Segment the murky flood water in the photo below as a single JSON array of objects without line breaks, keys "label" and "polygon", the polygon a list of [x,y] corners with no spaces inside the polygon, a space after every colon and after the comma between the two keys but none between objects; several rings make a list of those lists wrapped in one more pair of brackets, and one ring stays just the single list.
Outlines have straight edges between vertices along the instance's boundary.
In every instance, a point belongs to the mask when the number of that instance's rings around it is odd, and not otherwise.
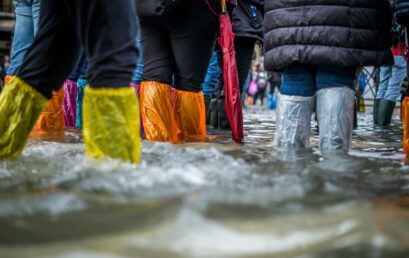
[{"label": "murky flood water", "polygon": [[276,150],[273,146],[275,112],[253,109],[245,113],[246,145],[239,146],[232,143],[227,134],[215,136],[211,143],[177,145],[143,142],[143,162],[137,166],[123,164],[115,161],[101,162],[84,158],[84,148],[77,131],[58,132],[53,135],[35,132],[21,158],[11,161],[0,161],[0,258],[10,258],[145,258],[204,257],[208,258],[243,257],[346,258],[409,257],[409,167],[401,163],[401,128],[398,123],[387,129],[373,128],[370,114],[361,114],[359,120],[360,128],[354,132],[353,149],[349,156],[338,154],[323,158],[317,149],[317,130],[314,124],[312,150],[294,153]]}]

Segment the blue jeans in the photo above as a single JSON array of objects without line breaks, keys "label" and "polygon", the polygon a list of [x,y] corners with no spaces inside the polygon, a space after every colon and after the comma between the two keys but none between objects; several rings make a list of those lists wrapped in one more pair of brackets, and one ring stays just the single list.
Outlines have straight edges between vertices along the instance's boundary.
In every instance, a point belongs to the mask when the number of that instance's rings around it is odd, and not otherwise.
[{"label": "blue jeans", "polygon": [[74,71],[71,74],[69,78],[69,80],[76,82],[81,79],[86,79],[86,71],[88,63],[87,62],[87,58],[85,52],[82,52],[82,53]]},{"label": "blue jeans", "polygon": [[31,45],[34,39],[35,34],[37,33],[39,20],[40,10],[40,0],[33,0],[31,4],[29,0],[12,0],[15,7],[16,19],[13,44],[12,48],[12,52],[10,62],[10,66],[7,72],[8,75],[15,75],[16,70],[20,67],[23,61],[25,54],[27,50]]},{"label": "blue jeans", "polygon": [[203,87],[203,92],[205,99],[210,99],[212,95],[214,92],[219,80],[219,70],[217,53],[214,51],[212,55],[211,61],[206,74],[205,80],[202,87]]},{"label": "blue jeans", "polygon": [[134,78],[133,76],[132,82],[136,84],[140,84],[142,80],[144,71],[143,59],[142,54],[142,42],[140,33],[138,33],[137,41],[137,45],[139,53],[138,61],[136,69],[134,73]]},{"label": "blue jeans", "polygon": [[396,102],[401,95],[401,90],[403,81],[407,74],[407,69],[406,71],[407,64],[403,56],[395,56],[394,59],[395,64],[392,66],[385,66],[381,67],[380,76],[380,85],[377,94],[376,99],[383,99],[392,101]]},{"label": "blue jeans", "polygon": [[283,76],[283,80],[280,89],[281,94],[286,95],[309,97],[314,96],[317,91],[325,88],[342,87],[353,88],[356,72],[356,68],[344,68],[327,66],[321,65],[317,66],[311,65],[305,65],[297,64],[284,69]]}]

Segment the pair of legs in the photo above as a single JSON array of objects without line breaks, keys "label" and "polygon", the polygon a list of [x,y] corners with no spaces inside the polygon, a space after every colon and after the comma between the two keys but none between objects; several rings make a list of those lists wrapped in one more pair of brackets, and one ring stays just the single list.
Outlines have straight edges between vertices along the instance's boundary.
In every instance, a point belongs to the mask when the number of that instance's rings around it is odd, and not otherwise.
[{"label": "pair of legs", "polygon": [[394,60],[395,64],[392,66],[387,66],[381,67],[380,72],[380,85],[377,92],[376,99],[374,103],[374,123],[378,125],[386,126],[390,124],[393,113],[396,103],[398,99],[401,95],[402,84],[404,79],[407,75],[407,63],[403,56],[394,56]]},{"label": "pair of legs", "polygon": [[[140,23],[143,53],[144,74],[141,86],[141,96],[142,118],[147,139],[154,141],[169,141],[173,142],[184,141],[204,141],[206,136],[204,102],[202,91],[202,85],[215,43],[218,24],[216,16],[209,11],[205,1],[187,1],[170,15],[163,17],[140,17]],[[172,98],[171,85],[175,90]]]},{"label": "pair of legs", "polygon": [[24,57],[28,49],[31,45],[38,30],[38,26],[40,13],[40,0],[35,0],[31,1],[27,0],[13,0],[14,8],[15,8],[16,20],[13,42],[10,62],[10,66],[7,72],[8,75],[14,75],[23,62]]},{"label": "pair of legs", "polygon": [[[58,91],[66,78],[67,79],[77,63],[82,48],[85,52],[88,62],[87,77],[91,85],[85,90],[84,109],[84,138],[88,155],[95,157],[104,157],[108,156],[134,162],[139,161],[139,120],[137,100],[133,90],[129,87],[136,65],[137,56],[136,39],[137,29],[135,7],[132,0],[118,0],[113,4],[107,0],[63,0],[59,1],[51,0],[42,0],[41,5],[41,13],[38,33],[32,45],[28,51],[16,78],[10,82],[10,86],[0,98],[0,157],[11,157],[19,154],[36,119],[52,95],[52,91]],[[20,130],[14,130],[12,124]]]},{"label": "pair of legs", "polygon": [[345,68],[326,66],[325,65],[319,66],[297,64],[284,69],[282,85],[280,87],[280,93],[277,114],[276,144],[280,147],[294,148],[295,147],[308,147],[309,143],[311,116],[313,109],[316,95],[316,100],[318,120],[320,127],[320,146],[321,150],[331,150],[338,149],[347,150],[350,148],[353,125],[354,92],[353,89],[356,68]]}]

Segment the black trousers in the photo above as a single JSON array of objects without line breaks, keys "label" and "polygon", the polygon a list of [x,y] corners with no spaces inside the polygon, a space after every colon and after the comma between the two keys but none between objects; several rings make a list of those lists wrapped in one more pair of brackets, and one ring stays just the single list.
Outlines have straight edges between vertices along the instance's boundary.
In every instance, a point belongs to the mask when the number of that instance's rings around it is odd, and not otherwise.
[{"label": "black trousers", "polygon": [[[234,41],[235,46],[237,67],[238,72],[240,92],[242,93],[244,84],[248,76],[252,62],[252,59],[254,54],[254,50],[257,39],[248,37],[236,37]],[[220,91],[224,89],[223,68],[223,54],[220,48],[216,48],[218,58],[219,70],[219,82],[217,87]]]},{"label": "black trousers", "polygon": [[78,61],[81,49],[84,49],[88,61],[87,78],[92,87],[107,87],[114,88],[127,86],[131,80],[136,67],[138,54],[136,41],[137,35],[137,19],[133,0],[42,0],[40,13],[39,30],[32,45],[28,51],[22,66],[17,73],[18,76],[45,96],[51,99],[52,91],[58,90],[64,82],[70,75]]},{"label": "black trousers", "polygon": [[195,92],[201,91],[206,72],[211,58],[212,51],[214,47],[218,28],[218,21],[216,16],[210,12],[204,0],[189,0],[182,3],[174,13],[165,17],[154,18],[140,17],[140,23],[142,43],[144,68],[144,73],[143,80],[148,81],[156,81],[168,84],[173,84],[176,89]]}]

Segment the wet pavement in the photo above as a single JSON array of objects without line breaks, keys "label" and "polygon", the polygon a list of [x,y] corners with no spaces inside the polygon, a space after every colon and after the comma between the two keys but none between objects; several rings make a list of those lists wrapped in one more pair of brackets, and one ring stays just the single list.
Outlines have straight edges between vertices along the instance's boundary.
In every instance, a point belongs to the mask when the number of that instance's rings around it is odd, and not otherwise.
[{"label": "wet pavement", "polygon": [[180,145],[144,142],[142,163],[137,166],[111,161],[103,162],[86,159],[80,134],[75,130],[52,133],[34,132],[28,145],[20,158],[10,161],[0,161],[0,257],[27,258],[145,258],[204,257],[208,258],[245,257],[343,258],[348,257],[370,258],[409,257],[409,167],[402,162],[401,127],[399,120],[389,128],[373,128],[370,114],[359,114],[359,129],[354,131],[353,148],[349,155],[338,154],[322,157],[317,149],[318,129],[313,123],[312,149],[296,152],[275,149],[273,145],[275,113],[270,110],[253,109],[245,111],[245,146],[233,144],[226,132],[211,131],[212,142]]}]

